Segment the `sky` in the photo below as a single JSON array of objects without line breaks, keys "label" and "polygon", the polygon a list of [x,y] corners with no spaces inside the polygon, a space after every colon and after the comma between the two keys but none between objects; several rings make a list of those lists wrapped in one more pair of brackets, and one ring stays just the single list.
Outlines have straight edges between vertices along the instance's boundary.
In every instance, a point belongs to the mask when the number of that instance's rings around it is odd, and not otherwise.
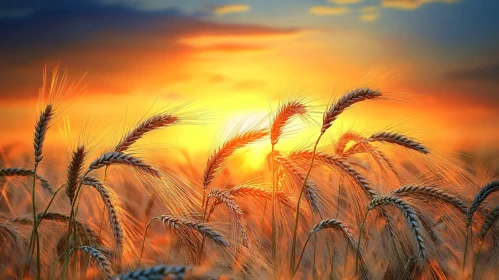
[{"label": "sky", "polygon": [[[124,115],[130,123],[138,119],[149,109],[188,101],[193,107],[209,111],[212,126],[200,128],[182,128],[173,138],[164,133],[157,137],[170,137],[166,141],[194,151],[206,150],[220,131],[222,122],[228,130],[247,114],[261,116],[290,96],[305,96],[322,112],[330,99],[336,98],[347,90],[363,86],[373,87],[387,93],[390,100],[360,105],[338,120],[337,130],[357,129],[366,133],[388,128],[393,128],[425,141],[440,151],[498,152],[499,134],[497,122],[499,115],[499,23],[496,13],[499,9],[499,1],[491,0],[317,0],[163,1],[157,0],[131,1],[102,0],[88,1],[6,1],[0,4],[0,130],[9,132],[0,138],[0,146],[30,141],[37,113],[38,89],[42,83],[42,70],[45,65],[50,69],[58,64],[76,81],[83,77],[84,93],[62,112],[54,125],[60,127],[70,119],[72,133],[81,135],[90,118],[100,127],[107,125],[123,126]],[[199,141],[200,132],[206,141]]]}]

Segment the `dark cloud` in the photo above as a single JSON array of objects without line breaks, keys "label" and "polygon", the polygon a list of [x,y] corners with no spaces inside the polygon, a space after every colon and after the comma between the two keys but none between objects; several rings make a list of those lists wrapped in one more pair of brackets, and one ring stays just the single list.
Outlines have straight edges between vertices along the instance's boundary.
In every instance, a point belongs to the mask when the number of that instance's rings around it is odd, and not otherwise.
[{"label": "dark cloud", "polygon": [[448,78],[452,80],[476,81],[481,82],[488,82],[499,83],[499,61],[485,66],[467,69],[453,71],[448,74]]},{"label": "dark cloud", "polygon": [[[95,92],[120,93],[138,88],[144,90],[153,89],[170,82],[186,81],[191,74],[184,67],[194,53],[202,51],[238,51],[259,50],[260,46],[224,44],[209,46],[204,49],[183,43],[181,39],[198,36],[254,36],[288,34],[298,32],[294,29],[283,29],[257,25],[221,23],[209,21],[202,17],[188,16],[175,9],[165,9],[157,11],[135,9],[129,6],[101,5],[79,1],[59,2],[55,5],[41,4],[47,1],[29,1],[24,4],[16,4],[22,0],[0,4],[3,13],[15,15],[0,18],[0,62],[0,99],[25,98],[34,98],[41,81],[41,69],[44,64],[52,65],[58,62],[67,67],[70,75],[77,78],[88,71],[89,91]],[[30,10],[30,13],[17,14],[6,11]]]}]

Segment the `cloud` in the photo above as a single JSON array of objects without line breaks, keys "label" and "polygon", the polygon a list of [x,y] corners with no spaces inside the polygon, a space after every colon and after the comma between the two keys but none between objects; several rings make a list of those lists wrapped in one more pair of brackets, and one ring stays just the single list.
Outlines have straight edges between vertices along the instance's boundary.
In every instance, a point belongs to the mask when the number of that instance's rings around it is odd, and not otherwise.
[{"label": "cloud", "polygon": [[243,4],[233,4],[229,5],[225,5],[217,6],[212,7],[212,11],[216,14],[218,15],[222,15],[232,13],[240,13],[249,11],[251,8],[250,6]]},{"label": "cloud", "polygon": [[[264,36],[268,37],[299,33],[298,29],[275,28],[263,25],[227,23],[214,22],[202,17],[188,16],[175,9],[157,11],[133,9],[129,7],[91,4],[74,1],[70,4],[62,4],[55,7],[39,9],[21,18],[0,18],[0,38],[8,38],[8,40],[0,40],[0,77],[0,101],[27,98],[36,98],[38,88],[41,84],[41,69],[44,64],[52,65],[60,62],[62,66],[68,66],[69,75],[77,79],[88,71],[85,80],[89,82],[88,93],[124,94],[137,90],[154,92],[168,85],[183,82],[192,79],[195,75],[189,65],[197,53],[208,52],[241,52],[256,51],[267,48],[265,44],[236,43],[231,39],[252,36]],[[200,46],[184,43],[185,38],[196,38],[209,35],[218,38],[232,38],[221,42]]]},{"label": "cloud", "polygon": [[330,0],[328,1],[334,4],[352,4],[359,3],[363,0]]},{"label": "cloud", "polygon": [[470,81],[483,82],[488,82],[499,83],[499,61],[498,61],[491,64],[479,67],[467,69],[456,70],[449,73],[447,77],[452,80]]},{"label": "cloud", "polygon": [[382,2],[382,6],[386,8],[410,9],[416,9],[420,7],[421,5],[429,3],[448,3],[446,4],[455,3],[459,1],[460,0],[383,0]]},{"label": "cloud", "polygon": [[309,8],[309,12],[312,14],[323,16],[330,15],[339,15],[347,13],[349,10],[348,8],[342,7],[319,6],[314,6]]},{"label": "cloud", "polygon": [[360,18],[360,20],[367,22],[374,22],[378,20],[380,16],[380,14],[378,13],[364,13],[366,14],[361,14],[359,18]]},{"label": "cloud", "polygon": [[214,44],[203,46],[198,47],[199,51],[211,52],[215,52],[230,53],[237,52],[258,51],[264,50],[267,49],[263,46],[249,44],[227,43],[220,43],[218,44]]}]

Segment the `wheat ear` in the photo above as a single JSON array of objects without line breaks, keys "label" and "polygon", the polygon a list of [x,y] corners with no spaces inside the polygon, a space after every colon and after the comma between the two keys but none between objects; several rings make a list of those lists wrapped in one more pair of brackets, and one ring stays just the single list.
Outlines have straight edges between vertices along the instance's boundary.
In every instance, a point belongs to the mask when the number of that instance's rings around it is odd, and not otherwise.
[{"label": "wheat ear", "polygon": [[115,148],[115,152],[123,152],[129,149],[132,144],[133,144],[141,138],[146,134],[154,130],[162,128],[180,122],[179,118],[170,114],[159,114],[151,117],[138,124],[136,127],[125,136],[122,139]]},{"label": "wheat ear", "polygon": [[185,278],[185,273],[192,268],[185,266],[176,266],[158,265],[142,269],[138,269],[119,275],[114,278],[117,280],[131,280],[138,279],[136,280],[159,279],[163,279],[167,277],[167,276],[172,279],[181,280]]},{"label": "wheat ear", "polygon": [[243,217],[243,213],[242,211],[228,191],[215,188],[213,188],[208,195],[208,198],[216,198],[216,201],[213,202],[213,208],[216,204],[220,203],[224,204],[229,210],[233,219],[236,223],[238,234],[244,247],[248,247],[249,245],[248,235]]},{"label": "wheat ear", "polygon": [[323,124],[321,130],[322,134],[328,129],[341,113],[349,107],[356,103],[366,100],[373,99],[381,97],[381,93],[377,91],[367,88],[360,88],[358,89],[352,90],[343,95],[340,99],[325,112],[323,118]]},{"label": "wheat ear", "polygon": [[[0,176],[10,177],[13,176],[19,176],[24,177],[33,176],[33,170],[17,167],[12,167],[8,168],[0,168]],[[41,176],[37,174],[36,175],[37,178],[40,182],[42,187],[46,190],[51,194],[55,193],[52,187],[48,181]]]},{"label": "wheat ear", "polygon": [[[328,166],[339,170],[347,175],[362,188],[368,199],[372,199],[372,196],[376,195],[376,192],[371,186],[365,177],[361,174],[345,159],[334,155],[330,155],[325,153],[318,152],[315,155],[319,160]],[[291,157],[303,157],[308,158],[312,157],[312,152],[308,151],[299,151],[293,153]]]},{"label": "wheat ear", "polygon": [[424,240],[422,234],[420,230],[419,222],[416,216],[416,212],[406,203],[400,198],[396,196],[377,196],[373,198],[369,204],[369,211],[379,206],[388,205],[393,205],[400,209],[402,213],[406,216],[408,224],[413,233],[419,252],[420,257],[426,260],[426,249]]},{"label": "wheat ear", "polygon": [[[334,229],[339,231],[344,237],[347,241],[347,243],[352,250],[354,251],[357,245],[357,244],[352,234],[349,229],[350,227],[342,221],[335,219],[325,219],[316,224],[312,229],[310,235],[316,233],[324,229]],[[362,252],[359,252],[359,258],[361,266],[360,268],[361,272],[365,279],[369,279],[369,273],[364,260]]]},{"label": "wheat ear", "polygon": [[[253,186],[243,185],[235,186],[228,190],[230,195],[236,197],[241,196],[239,197],[248,196],[260,198],[271,199],[272,194],[270,190],[259,187]],[[292,208],[294,207],[285,192],[281,191],[275,191],[275,195],[278,201],[288,207]]]},{"label": "wheat ear", "polygon": [[123,228],[117,207],[113,198],[110,192],[103,182],[92,176],[88,176],[90,177],[85,177],[82,183],[93,187],[98,191],[105,206],[108,210],[109,223],[113,233],[115,245],[116,254],[120,256],[123,248]]},{"label": "wheat ear", "polygon": [[109,152],[102,155],[93,161],[89,166],[88,171],[98,169],[104,166],[107,166],[115,164],[126,165],[149,174],[155,177],[161,177],[160,171],[155,168],[141,159],[131,155],[118,152]]},{"label": "wheat ear", "polygon": [[467,213],[468,209],[465,203],[460,199],[454,195],[434,186],[418,185],[407,185],[401,187],[398,189],[391,192],[391,194],[397,196],[401,197],[410,195],[419,196],[425,196],[429,197],[448,203],[465,215]]},{"label": "wheat ear", "polygon": [[26,240],[25,239],[20,233],[10,222],[6,221],[0,219],[0,244],[2,248],[3,248],[7,246],[6,241],[13,245],[18,245],[22,242],[19,241],[25,242]]},{"label": "wheat ear", "polygon": [[160,220],[167,226],[175,230],[179,230],[179,229],[184,231],[189,230],[193,230],[198,232],[203,235],[208,237],[213,240],[217,244],[228,248],[229,244],[221,234],[216,231],[213,227],[206,223],[201,222],[192,220],[189,220],[168,215],[162,215],[153,218],[152,220],[156,219]]},{"label": "wheat ear", "polygon": [[[319,197],[317,193],[317,190],[315,186],[310,180],[305,183],[304,190],[306,200],[312,212],[316,213],[321,216],[321,211],[320,211],[322,207],[318,199]],[[297,183],[298,184],[304,180],[305,176],[298,166],[290,158],[282,156],[277,156],[276,160],[287,172],[289,174],[294,177]]]},{"label": "wheat ear", "polygon": [[492,181],[487,184],[484,186],[482,188],[476,195],[468,211],[467,218],[467,228],[469,227],[472,221],[474,213],[476,212],[478,208],[487,197],[492,193],[498,190],[499,190],[499,180],[495,180],[497,181]]},{"label": "wheat ear", "polygon": [[75,197],[77,187],[79,186],[80,178],[82,172],[85,159],[86,153],[84,146],[80,146],[73,153],[72,159],[68,167],[67,176],[66,193],[69,199],[71,204],[72,204]]},{"label": "wheat ear", "polygon": [[77,247],[87,253],[91,258],[94,261],[98,264],[106,279],[113,279],[113,275],[114,273],[111,264],[106,256],[96,249],[88,246],[80,246],[82,247]]},{"label": "wheat ear", "polygon": [[398,133],[388,132],[379,132],[370,136],[367,141],[371,142],[376,141],[386,142],[402,146],[406,148],[414,150],[424,154],[428,154],[429,150],[422,144],[404,135]]},{"label": "wheat ear", "polygon": [[214,178],[217,172],[222,168],[223,164],[228,157],[233,154],[236,150],[256,141],[257,141],[268,135],[268,131],[263,129],[258,130],[251,130],[236,136],[226,141],[222,146],[215,150],[208,160],[204,171],[203,184],[205,190]]},{"label": "wheat ear", "polygon": [[279,109],[272,122],[270,132],[271,144],[274,145],[278,144],[279,139],[283,132],[284,128],[291,120],[293,116],[306,114],[307,110],[305,105],[295,99],[294,101],[290,101],[282,105]]},{"label": "wheat ear", "polygon": [[[78,231],[96,244],[103,244],[102,240],[96,232],[88,225],[77,220],[74,220]],[[46,213],[38,213],[37,216],[38,223],[40,223],[42,219],[45,219],[61,223],[69,223],[69,216],[65,215],[61,213],[53,212],[48,212]],[[13,223],[17,223],[26,225],[33,222],[33,217],[29,216],[22,216],[20,217],[16,217],[9,220]]]},{"label": "wheat ear", "polygon": [[45,110],[41,112],[40,116],[37,122],[35,127],[34,142],[35,166],[35,170],[43,158],[43,147],[46,133],[50,125],[50,121],[51,121],[54,115],[54,108],[52,104],[48,104],[45,108]]},{"label": "wheat ear", "polygon": [[492,226],[499,216],[499,206],[497,207],[496,207],[489,213],[488,214],[484,220],[481,230],[479,234],[479,241],[482,243],[486,235]]},{"label": "wheat ear", "polygon": [[360,142],[365,140],[365,138],[359,134],[355,132],[351,131],[346,131],[348,132],[343,133],[335,144],[334,147],[335,154],[339,155],[343,155],[345,151],[346,145],[351,141]]}]

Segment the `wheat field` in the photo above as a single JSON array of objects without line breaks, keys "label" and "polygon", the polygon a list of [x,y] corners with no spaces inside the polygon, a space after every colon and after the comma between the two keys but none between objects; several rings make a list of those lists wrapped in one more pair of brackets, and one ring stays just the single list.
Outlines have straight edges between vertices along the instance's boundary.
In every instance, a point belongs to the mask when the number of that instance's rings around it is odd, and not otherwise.
[{"label": "wheat field", "polygon": [[[143,137],[193,120],[194,116],[173,109],[148,114],[120,138],[89,144],[84,137],[75,141],[66,162],[46,164],[44,145],[57,130],[54,126],[63,102],[78,87],[64,76],[58,78],[56,70],[40,89],[39,113],[33,133],[34,154],[1,156],[0,165],[0,279],[491,279],[496,278],[499,242],[497,195],[499,181],[497,177],[460,166],[417,140],[396,131],[380,131],[370,134],[349,130],[337,135],[328,135],[336,120],[363,102],[376,107],[376,100],[388,98],[383,91],[358,87],[337,97],[318,113],[303,97],[285,99],[263,121],[238,127],[210,150],[208,158],[192,160],[191,164],[171,162],[168,156],[161,162],[149,161],[132,149]],[[263,143],[271,149],[265,156],[267,165],[246,181],[231,172],[232,156],[250,150],[255,143]],[[304,145],[283,151],[279,145],[282,138],[302,138],[302,134],[289,126],[293,120],[316,126],[314,139],[303,139]],[[199,163],[203,169],[192,168]]]}]

